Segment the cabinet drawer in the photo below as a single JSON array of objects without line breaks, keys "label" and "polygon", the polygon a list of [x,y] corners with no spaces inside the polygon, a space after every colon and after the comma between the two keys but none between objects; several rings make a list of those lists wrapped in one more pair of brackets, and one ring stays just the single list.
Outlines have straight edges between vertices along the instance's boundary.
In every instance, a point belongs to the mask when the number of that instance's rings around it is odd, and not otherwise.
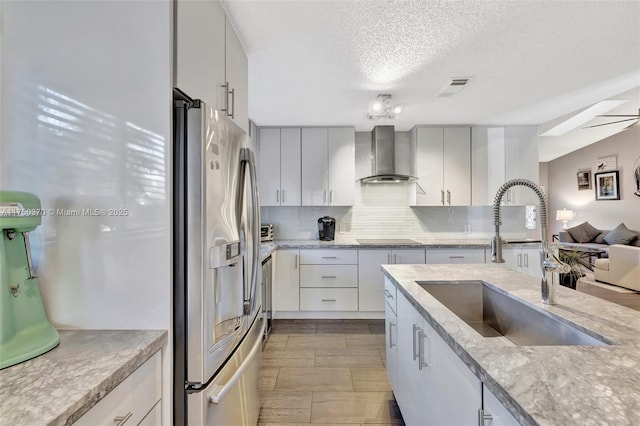
[{"label": "cabinet drawer", "polygon": [[426,250],[426,263],[429,264],[458,264],[481,263],[485,263],[485,253],[484,249],[439,249],[435,250]]},{"label": "cabinet drawer", "polygon": [[358,297],[356,288],[302,288],[300,291],[300,307],[301,311],[357,311],[357,305]]},{"label": "cabinet drawer", "polygon": [[161,373],[161,355],[158,351],[101,400],[73,424],[78,425],[95,426],[99,425],[112,426],[119,422],[125,424],[138,425],[160,399]]},{"label": "cabinet drawer", "polygon": [[395,285],[391,283],[389,279],[385,277],[384,284],[384,292],[386,304],[391,308],[393,312],[397,314],[397,301],[396,303],[397,290]]},{"label": "cabinet drawer", "polygon": [[346,264],[357,265],[357,250],[326,249],[313,249],[309,250],[300,250],[300,264]]},{"label": "cabinet drawer", "polygon": [[301,265],[300,270],[300,287],[358,287],[357,272],[357,265]]}]

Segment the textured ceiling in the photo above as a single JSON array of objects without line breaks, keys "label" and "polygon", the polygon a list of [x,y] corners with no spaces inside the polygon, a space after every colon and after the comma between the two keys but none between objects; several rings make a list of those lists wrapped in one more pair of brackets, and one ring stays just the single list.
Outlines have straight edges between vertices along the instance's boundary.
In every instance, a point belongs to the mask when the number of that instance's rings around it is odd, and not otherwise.
[{"label": "textured ceiling", "polygon": [[[249,59],[249,116],[259,125],[355,125],[358,131],[370,130],[374,124],[394,124],[397,130],[407,130],[416,124],[544,124],[598,102],[640,86],[640,2],[591,1],[270,1],[223,0],[223,5],[247,52]],[[404,112],[392,120],[371,121],[366,118],[368,102],[380,93],[391,93],[395,101],[404,105]],[[565,143],[565,137],[554,137],[551,150],[541,143],[541,162],[550,160],[594,141]],[[471,82],[458,94],[449,98],[436,97],[435,93],[450,77],[471,77]],[[628,103],[618,108],[623,113],[635,113],[640,105],[637,90]],[[620,129],[599,130],[599,138],[605,133]]]}]

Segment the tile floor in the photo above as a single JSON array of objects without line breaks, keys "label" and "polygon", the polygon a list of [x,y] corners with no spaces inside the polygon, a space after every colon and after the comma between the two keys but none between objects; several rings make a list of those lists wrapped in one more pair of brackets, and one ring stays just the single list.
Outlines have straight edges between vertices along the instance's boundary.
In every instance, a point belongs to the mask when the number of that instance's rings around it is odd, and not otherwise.
[{"label": "tile floor", "polygon": [[259,426],[296,425],[330,425],[353,424],[405,425],[386,377],[384,320],[274,320],[272,331],[263,353],[263,363],[261,374],[262,404],[259,421]]}]

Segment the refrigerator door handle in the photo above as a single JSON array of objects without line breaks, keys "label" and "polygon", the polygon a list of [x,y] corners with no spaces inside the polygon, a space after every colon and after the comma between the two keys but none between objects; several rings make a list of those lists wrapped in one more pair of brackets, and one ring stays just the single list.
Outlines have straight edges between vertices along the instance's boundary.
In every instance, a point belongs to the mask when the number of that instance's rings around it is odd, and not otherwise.
[{"label": "refrigerator door handle", "polygon": [[253,359],[262,347],[262,338],[264,331],[264,323],[263,323],[261,332],[257,336],[256,341],[253,346],[247,357],[234,373],[230,380],[223,385],[216,385],[213,389],[213,393],[208,398],[209,402],[213,404],[219,404],[228,392],[232,389],[235,384],[242,376],[247,367],[250,365]]},{"label": "refrigerator door handle", "polygon": [[254,236],[253,241],[252,277],[252,281],[250,285],[249,294],[245,294],[244,301],[244,312],[246,316],[255,310],[255,298],[258,286],[258,277],[261,266],[260,261],[260,239],[255,236],[260,235],[260,222],[259,201],[257,177],[257,171],[254,157],[252,151],[244,147],[241,152],[241,157],[248,167],[250,183],[252,203],[252,233]]}]

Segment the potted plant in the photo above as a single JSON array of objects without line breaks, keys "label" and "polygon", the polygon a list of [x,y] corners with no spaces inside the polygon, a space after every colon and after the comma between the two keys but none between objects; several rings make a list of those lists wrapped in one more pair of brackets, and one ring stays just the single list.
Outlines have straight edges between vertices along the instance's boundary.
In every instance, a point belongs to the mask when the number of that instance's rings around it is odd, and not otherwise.
[{"label": "potted plant", "polygon": [[570,267],[569,273],[564,274],[560,274],[560,284],[575,289],[577,282],[584,274],[584,269],[591,271],[593,271],[593,267],[590,261],[590,253],[578,250],[561,250],[558,251],[558,257],[561,262],[564,263]]}]

